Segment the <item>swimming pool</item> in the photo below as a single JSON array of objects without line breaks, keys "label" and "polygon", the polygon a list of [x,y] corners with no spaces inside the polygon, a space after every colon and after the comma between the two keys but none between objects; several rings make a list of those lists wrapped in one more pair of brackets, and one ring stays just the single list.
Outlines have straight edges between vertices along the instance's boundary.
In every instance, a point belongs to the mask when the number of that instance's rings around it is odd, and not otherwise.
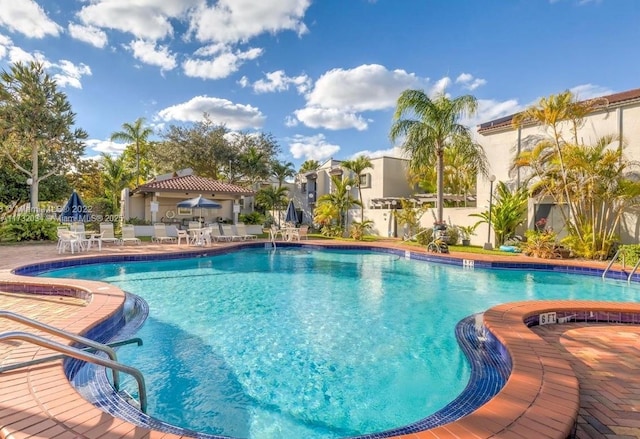
[{"label": "swimming pool", "polygon": [[[469,376],[468,366],[456,344],[453,329],[459,319],[505,301],[540,298],[607,299],[619,301],[637,301],[638,286],[619,282],[545,272],[466,270],[456,267],[418,262],[383,253],[287,249],[277,251],[247,250],[206,258],[124,264],[86,265],[45,274],[58,277],[74,277],[105,280],[144,297],[150,304],[150,317],[140,333],[146,346],[119,350],[121,361],[141,368],[147,378],[150,394],[150,412],[168,421],[200,431],[242,437],[336,437],[379,431],[413,422],[444,406],[462,390]],[[145,352],[154,352],[160,356],[143,359]],[[175,371],[176,378],[168,379],[167,373]],[[214,383],[201,380],[208,375]],[[180,401],[179,408],[169,405]]]}]

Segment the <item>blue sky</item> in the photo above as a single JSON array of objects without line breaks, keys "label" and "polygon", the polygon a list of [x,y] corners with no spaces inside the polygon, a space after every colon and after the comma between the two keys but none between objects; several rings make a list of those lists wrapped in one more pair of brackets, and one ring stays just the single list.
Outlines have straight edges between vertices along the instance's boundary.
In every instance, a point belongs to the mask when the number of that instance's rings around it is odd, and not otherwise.
[{"label": "blue sky", "polygon": [[270,132],[283,148],[280,158],[298,166],[305,160],[347,159],[361,153],[374,156],[400,154],[387,137],[396,100],[401,91],[408,88],[422,89],[431,94],[444,92],[453,97],[470,93],[478,99],[479,113],[465,122],[475,130],[477,124],[519,111],[542,97],[569,89],[585,99],[640,87],[640,2],[634,0],[136,0],[0,0],[0,67],[5,70],[16,61],[41,60],[67,95],[77,116],[77,125],[89,132],[87,156],[121,151],[123,146],[109,141],[110,134],[141,116],[159,132],[168,126],[199,120],[206,111],[212,120],[233,130]]}]

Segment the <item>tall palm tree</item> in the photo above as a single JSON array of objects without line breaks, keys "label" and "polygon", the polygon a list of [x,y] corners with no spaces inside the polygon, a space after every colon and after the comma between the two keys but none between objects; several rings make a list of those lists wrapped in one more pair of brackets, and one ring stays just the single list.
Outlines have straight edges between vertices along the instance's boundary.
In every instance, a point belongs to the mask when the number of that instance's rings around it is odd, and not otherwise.
[{"label": "tall palm tree", "polygon": [[459,119],[466,115],[473,115],[477,108],[477,99],[469,94],[450,99],[443,94],[438,95],[431,100],[423,90],[410,90],[403,91],[398,99],[390,134],[391,141],[403,140],[402,149],[410,158],[410,168],[417,169],[426,164],[433,162],[434,156],[436,161],[437,203],[437,222],[443,222],[444,149],[454,136],[470,136],[468,128],[459,123]]},{"label": "tall palm tree", "polygon": [[280,222],[280,211],[287,201],[287,197],[288,189],[285,187],[276,188],[270,185],[258,191],[255,196],[255,200],[258,205],[264,207],[265,210],[272,211],[277,209],[278,213],[278,226]]},{"label": "tall palm tree", "polygon": [[112,206],[112,213],[116,215],[119,211],[120,192],[131,183],[133,176],[125,165],[123,155],[116,158],[103,153],[100,159],[100,165],[102,173],[102,177],[106,195],[107,195]]},{"label": "tall palm tree", "polygon": [[361,182],[361,176],[364,170],[371,168],[374,168],[369,157],[365,155],[359,155],[356,159],[343,161],[341,165],[343,168],[352,172],[356,175],[355,184],[358,189],[358,194],[361,205],[361,222],[364,222],[364,211],[362,195]]},{"label": "tall palm tree", "polygon": [[280,188],[286,179],[295,176],[295,171],[293,163],[289,162],[279,162],[275,160],[271,162],[271,175],[277,178],[278,184],[278,188]]},{"label": "tall palm tree", "polygon": [[322,195],[318,200],[318,208],[322,205],[327,204],[334,206],[339,214],[337,220],[339,227],[343,228],[345,224],[343,221],[346,216],[347,211],[354,205],[360,206],[361,204],[359,200],[355,199],[347,188],[351,186],[352,188],[355,183],[354,179],[347,177],[332,176],[331,179],[334,190],[330,193]]},{"label": "tall palm tree", "polygon": [[121,141],[135,145],[136,155],[136,186],[140,185],[140,151],[143,146],[147,144],[148,138],[153,132],[152,127],[144,127],[145,118],[138,118],[133,124],[129,123],[123,123],[121,131],[113,132],[110,137],[111,141]]},{"label": "tall palm tree", "polygon": [[300,174],[304,174],[308,172],[316,171],[320,168],[320,164],[318,161],[314,160],[305,160],[307,161],[303,162],[300,168],[299,172]]},{"label": "tall palm tree", "polygon": [[455,136],[450,144],[445,149],[444,157],[445,165],[445,186],[453,193],[462,196],[465,207],[467,204],[467,199],[469,194],[474,190],[478,173],[484,176],[488,176],[489,170],[488,160],[482,147],[467,136]]}]

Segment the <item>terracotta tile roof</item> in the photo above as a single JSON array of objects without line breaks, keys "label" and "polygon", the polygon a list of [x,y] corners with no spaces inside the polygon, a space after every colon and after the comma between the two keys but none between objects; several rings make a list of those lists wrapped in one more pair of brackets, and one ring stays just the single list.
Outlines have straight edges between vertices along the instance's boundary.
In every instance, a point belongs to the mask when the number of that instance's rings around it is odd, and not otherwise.
[{"label": "terracotta tile roof", "polygon": [[253,191],[236,185],[225,183],[207,178],[193,175],[186,175],[188,176],[175,177],[163,180],[149,182],[138,187],[132,192],[195,192],[205,194],[218,194],[222,193],[229,194],[252,195]]},{"label": "terracotta tile roof", "polygon": [[[608,106],[618,106],[627,101],[637,100],[640,99],[640,88],[603,96],[602,96],[597,99],[604,99],[608,102]],[[490,130],[509,127],[511,126],[511,122],[515,114],[496,119],[479,125],[478,128],[478,133],[482,134]]]}]

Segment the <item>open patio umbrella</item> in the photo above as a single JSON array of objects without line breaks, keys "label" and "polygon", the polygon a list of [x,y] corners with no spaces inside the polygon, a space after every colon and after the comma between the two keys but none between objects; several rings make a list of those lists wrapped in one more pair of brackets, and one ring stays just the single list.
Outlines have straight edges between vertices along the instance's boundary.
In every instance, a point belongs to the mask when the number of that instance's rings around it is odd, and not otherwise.
[{"label": "open patio umbrella", "polygon": [[298,218],[297,214],[293,200],[290,200],[288,205],[287,208],[285,218],[285,222],[288,222],[296,224],[298,222]]},{"label": "open patio umbrella", "polygon": [[199,195],[198,197],[182,201],[177,203],[177,207],[186,208],[200,208],[200,221],[202,218],[202,209],[217,209],[222,207],[222,205],[212,200],[210,200]]},{"label": "open patio umbrella", "polygon": [[61,222],[85,222],[90,221],[90,213],[89,209],[85,206],[80,197],[75,190],[74,190],[62,211],[60,218]]}]

